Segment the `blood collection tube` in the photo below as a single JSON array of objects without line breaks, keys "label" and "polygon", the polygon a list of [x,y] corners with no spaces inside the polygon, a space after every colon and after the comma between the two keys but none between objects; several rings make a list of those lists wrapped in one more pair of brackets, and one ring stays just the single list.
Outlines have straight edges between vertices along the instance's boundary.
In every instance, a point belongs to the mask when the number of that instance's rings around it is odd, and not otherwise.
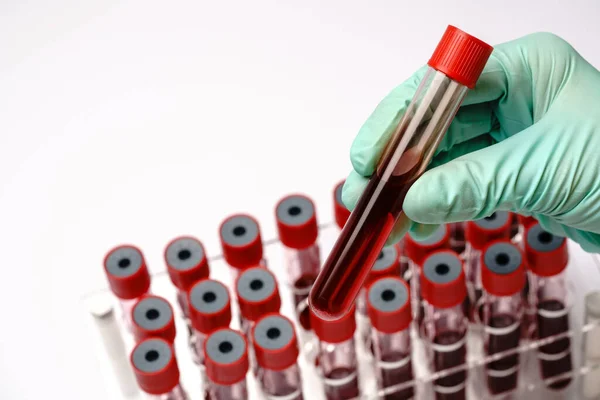
[{"label": "blood collection tube", "polygon": [[250,333],[253,326],[261,317],[269,313],[275,313],[279,312],[281,305],[281,301],[277,284],[276,279],[272,272],[261,266],[257,266],[245,270],[238,278],[236,282],[236,292],[240,311],[241,329],[247,338],[251,338]]},{"label": "blood collection tube", "polygon": [[528,306],[536,310],[536,338],[541,339],[553,338],[558,335],[564,335],[559,338],[538,348],[538,358],[540,362],[541,375],[544,380],[551,380],[545,384],[551,389],[559,390],[568,386],[572,379],[571,339],[568,335],[570,329],[569,322],[569,315],[570,307],[566,274],[566,269],[569,258],[566,239],[552,234],[543,230],[539,224],[533,224],[525,232],[525,252],[529,267],[530,276],[529,281],[530,288]]},{"label": "blood collection tube", "polygon": [[171,306],[167,300],[161,297],[153,295],[145,295],[138,300],[132,309],[132,329],[134,337],[138,342],[147,338],[158,337],[162,338],[172,344],[176,335],[176,329],[173,310]]},{"label": "blood collection tube", "polygon": [[454,223],[450,223],[447,225],[450,233],[450,248],[458,254],[464,259],[466,247],[465,228],[466,222],[456,222]]},{"label": "blood collection tube", "polygon": [[414,398],[414,386],[399,386],[413,381],[413,372],[411,356],[411,347],[410,326],[412,319],[410,292],[407,283],[397,277],[381,277],[369,286],[367,297],[368,314],[372,325],[371,333],[374,353],[376,361],[376,371],[379,388],[385,390],[383,400],[407,400]]},{"label": "blood collection tube", "polygon": [[104,260],[104,267],[110,288],[114,295],[118,298],[121,307],[123,322],[128,330],[132,331],[131,309],[140,297],[149,292],[151,279],[146,264],[145,259],[140,249],[134,246],[128,245],[123,245],[115,248],[108,252]]},{"label": "blood collection tube", "polygon": [[180,384],[180,374],[173,346],[162,338],[149,338],[138,343],[132,351],[130,359],[136,379],[141,389],[149,395],[149,399],[156,400],[188,400],[189,398]]},{"label": "blood collection tube", "polygon": [[231,267],[234,280],[245,269],[256,265],[260,263],[266,267],[267,263],[263,256],[263,246],[259,224],[253,217],[243,214],[237,214],[229,217],[224,220],[220,227],[220,238],[224,259]]},{"label": "blood collection tube", "polygon": [[221,282],[209,279],[205,279],[196,283],[189,291],[190,318],[193,331],[192,340],[192,352],[194,362],[200,365],[204,365],[204,344],[208,335],[218,329],[229,327],[232,317],[231,313],[230,296],[227,289]]},{"label": "blood collection tube", "polygon": [[257,377],[268,400],[303,400],[300,368],[297,363],[299,352],[298,344],[292,321],[279,314],[269,314],[258,320],[252,331],[252,340],[258,368]]},{"label": "blood collection tube", "polygon": [[526,269],[525,264],[525,257],[517,246],[507,241],[494,241],[484,248],[481,261],[482,269],[481,273],[484,292],[482,299],[483,306],[482,311],[484,331],[484,347],[486,356],[512,351],[514,352],[506,356],[491,362],[486,365],[487,382],[489,391],[492,395],[506,394],[517,389],[520,357],[516,350],[519,346],[521,335],[521,322],[524,310],[522,291],[525,284]]},{"label": "blood collection tube", "polygon": [[481,257],[482,251],[487,244],[496,240],[510,240],[512,218],[510,213],[503,211],[498,211],[485,218],[474,221],[467,221],[465,233],[467,243],[466,248],[465,266],[470,308],[468,315],[470,322],[476,322],[475,312],[480,312],[476,309],[480,304],[479,300],[483,292],[481,280]]},{"label": "blood collection tube", "polygon": [[185,319],[189,320],[189,307],[187,302],[188,292],[193,285],[200,280],[208,278],[210,273],[208,261],[204,248],[201,242],[195,238],[187,236],[183,236],[172,240],[167,246],[164,253],[164,257],[170,279],[173,284],[177,289],[177,300]]},{"label": "blood collection tube", "polygon": [[342,201],[342,192],[343,186],[345,181],[340,181],[336,186],[333,193],[334,207],[334,216],[337,226],[342,230],[350,215],[350,211],[346,207]]},{"label": "blood collection tube", "polygon": [[437,400],[458,400],[466,398],[466,389],[467,373],[465,364],[467,351],[466,341],[467,325],[468,325],[463,306],[464,300],[467,295],[463,265],[458,255],[450,250],[441,250],[431,255],[424,261],[421,277],[421,285],[424,307],[423,336],[426,342],[427,351],[434,371],[438,372],[453,368],[458,368],[457,372],[452,372],[435,380],[434,385],[435,396]]},{"label": "blood collection tube", "polygon": [[205,343],[206,365],[206,372],[208,379],[207,390],[205,396],[205,400],[219,400],[223,399],[232,400],[248,400],[248,395],[246,377],[249,367],[247,341],[240,332],[225,328],[213,332],[208,337]]},{"label": "blood collection tube", "polygon": [[318,228],[315,205],[311,199],[302,195],[293,195],[283,198],[277,205],[275,211],[279,237],[284,247],[284,260],[290,287],[293,294],[296,316],[303,330],[310,330],[310,321],[307,298],[311,288],[320,270],[320,249],[317,242]]},{"label": "blood collection tube", "polygon": [[425,73],[414,96],[396,127],[375,171],[324,265],[323,269],[313,287],[309,300],[311,307],[324,318],[335,319],[347,313],[353,303],[394,226],[399,223],[406,229],[410,222],[403,212],[403,202],[406,194],[416,179],[424,173],[436,149],[464,98],[469,88],[473,88],[492,51],[492,47],[452,26],[449,26],[428,63],[429,68]]},{"label": "blood collection tube", "polygon": [[360,394],[357,363],[357,359],[354,335],[356,327],[355,318],[355,306],[352,306],[348,313],[336,320],[323,319],[311,310],[311,325],[319,341],[319,348],[316,360],[316,365],[323,381],[326,400],[344,400],[357,398]]}]

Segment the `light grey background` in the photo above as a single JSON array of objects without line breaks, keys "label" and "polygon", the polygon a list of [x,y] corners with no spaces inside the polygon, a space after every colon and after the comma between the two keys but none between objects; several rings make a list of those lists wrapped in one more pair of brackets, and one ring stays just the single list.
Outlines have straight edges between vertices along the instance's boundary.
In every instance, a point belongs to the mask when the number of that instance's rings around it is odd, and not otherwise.
[{"label": "light grey background", "polygon": [[106,285],[101,265],[103,254],[114,244],[129,242],[141,246],[153,271],[161,270],[164,245],[178,234],[198,235],[211,256],[219,252],[217,228],[228,213],[243,211],[258,217],[265,238],[276,236],[272,209],[279,197],[298,190],[314,197],[320,222],[331,220],[331,189],[350,169],[348,149],[355,134],[381,98],[427,60],[449,22],[494,45],[535,31],[552,31],[570,41],[591,63],[599,67],[600,2],[592,0],[550,1],[324,1],[162,1],[122,0],[2,1],[0,5],[0,261],[3,322],[0,344],[0,398],[13,400],[47,398],[105,400],[94,357],[87,350],[78,300],[81,294]]}]

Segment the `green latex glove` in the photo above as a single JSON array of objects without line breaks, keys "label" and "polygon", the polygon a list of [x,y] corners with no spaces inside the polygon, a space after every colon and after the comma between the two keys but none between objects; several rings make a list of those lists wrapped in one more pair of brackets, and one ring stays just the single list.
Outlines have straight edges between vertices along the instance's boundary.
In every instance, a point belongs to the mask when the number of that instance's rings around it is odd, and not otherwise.
[{"label": "green latex glove", "polygon": [[[583,59],[567,42],[552,34],[538,33],[496,46],[474,90],[470,91],[444,138],[428,171],[413,184],[404,201],[404,209],[408,217],[419,224],[413,224],[411,231],[426,236],[437,224],[480,219],[498,210],[507,210],[535,217],[547,231],[574,239],[587,251],[600,251],[600,72]],[[394,128],[412,97],[423,73],[422,68],[389,94],[379,105],[361,129],[351,148],[351,159],[354,169],[343,188],[343,201],[350,210],[355,206]],[[394,230],[388,242],[397,242],[405,232],[399,228]]]}]

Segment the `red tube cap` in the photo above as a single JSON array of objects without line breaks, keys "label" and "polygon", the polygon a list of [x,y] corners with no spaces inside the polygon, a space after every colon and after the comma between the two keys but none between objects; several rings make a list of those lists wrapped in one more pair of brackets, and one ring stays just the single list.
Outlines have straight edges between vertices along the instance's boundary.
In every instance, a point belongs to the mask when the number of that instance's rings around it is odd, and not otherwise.
[{"label": "red tube cap", "polygon": [[252,267],[244,271],[238,278],[236,282],[236,291],[241,315],[247,320],[252,321],[256,321],[266,314],[279,312],[281,301],[275,276],[268,270],[263,267]]},{"label": "red tube cap", "polygon": [[167,300],[161,297],[153,295],[145,295],[136,303],[132,309],[133,334],[137,342],[147,338],[156,337],[162,338],[171,343],[175,340],[176,330],[173,309]]},{"label": "red tube cap", "polygon": [[190,318],[193,328],[198,331],[205,334],[209,334],[215,330],[228,327],[232,318],[231,313],[230,298],[228,290],[222,283],[215,280],[206,279],[199,282],[194,285],[189,292],[188,297],[188,301],[190,312]]},{"label": "red tube cap", "polygon": [[375,263],[369,273],[365,286],[366,287],[371,283],[384,276],[400,276],[400,267],[398,246],[393,245],[384,247],[380,253]]},{"label": "red tube cap", "polygon": [[154,395],[161,395],[170,392],[179,382],[180,374],[174,350],[171,344],[161,338],[150,338],[144,340],[135,346],[131,354],[130,361],[134,371],[135,376],[139,386],[144,392]]},{"label": "red tube cap", "polygon": [[404,236],[404,253],[406,257],[413,261],[417,265],[422,266],[423,261],[428,255],[437,250],[450,248],[450,233],[446,225],[440,225],[438,229],[425,239],[415,239],[410,232]]},{"label": "red tube cap", "polygon": [[111,290],[118,298],[125,299],[135,299],[147,293],[150,286],[150,277],[143,254],[139,248],[129,245],[122,245],[111,250],[106,256],[104,260],[104,267]]},{"label": "red tube cap", "polygon": [[298,357],[299,351],[297,339],[293,324],[289,319],[279,314],[268,314],[260,319],[255,325],[252,330],[252,340],[258,365],[262,368],[278,371],[286,369],[295,364]]},{"label": "red tube cap", "polygon": [[235,268],[242,269],[258,264],[261,260],[263,256],[263,246],[260,232],[260,228],[257,221],[249,215],[239,214],[229,217],[220,225],[220,239],[224,258],[228,264]]},{"label": "red tube cap", "polygon": [[226,328],[215,331],[207,337],[204,347],[206,373],[208,378],[213,382],[220,385],[232,385],[245,379],[249,367],[247,343],[243,335],[239,332],[231,329]]},{"label": "red tube cap", "polygon": [[196,282],[209,277],[209,266],[205,251],[201,242],[195,238],[187,236],[183,236],[173,240],[167,245],[164,255],[166,265],[169,276],[173,284],[179,289],[183,291],[189,290]]},{"label": "red tube cap", "polygon": [[511,235],[511,214],[505,211],[497,211],[489,216],[479,220],[467,222],[465,234],[467,242],[475,249],[481,250],[491,241],[504,239],[509,240]]},{"label": "red tube cap", "polygon": [[496,241],[487,245],[484,249],[481,255],[481,273],[482,285],[486,292],[496,296],[511,296],[522,291],[526,282],[526,276],[525,257],[519,248],[508,241]]},{"label": "red tube cap", "polygon": [[467,295],[463,265],[459,257],[455,252],[448,250],[444,250],[433,253],[425,259],[422,270],[421,279],[422,298],[435,307],[440,308],[450,308],[462,303]]},{"label": "red tube cap", "polygon": [[475,85],[486,64],[488,59],[493,51],[493,47],[451,25],[449,25],[428,63],[433,68],[444,73],[452,79],[465,86],[472,89]]},{"label": "red tube cap", "polygon": [[543,277],[548,277],[557,275],[564,271],[568,263],[569,257],[566,238],[554,235],[546,231],[538,224],[533,224],[525,232],[525,252],[530,270],[537,275]]},{"label": "red tube cap", "polygon": [[302,195],[291,195],[282,199],[277,205],[275,211],[278,231],[281,242],[287,247],[295,249],[304,249],[311,246],[316,242],[318,235],[318,228],[315,205],[311,199]]},{"label": "red tube cap", "polygon": [[342,192],[343,186],[345,181],[341,181],[343,182],[338,183],[335,188],[333,193],[334,207],[334,215],[336,223],[341,230],[351,214],[342,201]]},{"label": "red tube cap", "polygon": [[399,332],[409,327],[412,320],[412,314],[410,296],[410,292],[407,284],[401,279],[397,277],[381,277],[369,286],[367,294],[367,310],[370,321],[374,328],[381,332],[388,333],[394,333]]},{"label": "red tube cap", "polygon": [[310,307],[310,312],[311,326],[316,335],[321,341],[334,344],[343,342],[353,337],[356,328],[355,313],[355,307],[354,304],[350,311],[341,318],[336,320],[326,320],[319,318]]}]

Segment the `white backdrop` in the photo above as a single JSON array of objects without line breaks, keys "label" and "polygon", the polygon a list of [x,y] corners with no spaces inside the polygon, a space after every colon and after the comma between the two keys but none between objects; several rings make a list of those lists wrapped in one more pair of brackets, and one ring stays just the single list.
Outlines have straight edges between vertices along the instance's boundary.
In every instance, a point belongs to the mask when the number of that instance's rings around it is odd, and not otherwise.
[{"label": "white backdrop", "polygon": [[87,0],[27,1],[5,0],[0,3],[0,219],[2,330],[0,334],[0,398],[9,400],[45,398],[106,399],[97,376],[98,364],[88,349],[77,301],[83,293],[105,285],[101,262],[106,249],[121,242],[134,242],[144,250],[152,270],[163,269],[161,253],[168,239],[186,232],[200,237],[211,255],[218,252],[217,226],[225,215],[242,210],[258,217],[265,237],[274,237],[273,205],[283,195],[297,190],[315,197],[321,222],[331,220],[331,185],[346,176],[350,167],[348,149],[357,130],[382,97],[427,60],[449,22],[493,44],[541,30],[557,33],[572,43],[592,63],[600,68],[598,1],[438,1],[420,2],[384,1],[197,1]]}]

